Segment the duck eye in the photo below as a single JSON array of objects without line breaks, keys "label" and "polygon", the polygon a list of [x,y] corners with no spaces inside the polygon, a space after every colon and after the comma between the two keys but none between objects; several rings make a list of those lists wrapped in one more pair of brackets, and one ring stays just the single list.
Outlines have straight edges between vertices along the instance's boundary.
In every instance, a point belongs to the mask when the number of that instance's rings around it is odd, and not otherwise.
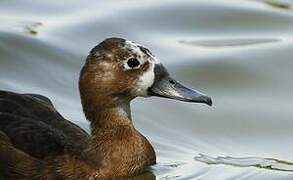
[{"label": "duck eye", "polygon": [[127,63],[130,68],[134,68],[138,66],[140,63],[136,58],[132,58],[128,59]]}]

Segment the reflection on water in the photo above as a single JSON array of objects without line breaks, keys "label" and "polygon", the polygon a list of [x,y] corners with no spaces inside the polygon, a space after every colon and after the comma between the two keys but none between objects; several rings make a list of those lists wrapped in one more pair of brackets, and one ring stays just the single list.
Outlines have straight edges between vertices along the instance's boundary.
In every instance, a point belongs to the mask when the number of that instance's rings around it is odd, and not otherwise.
[{"label": "reflection on water", "polygon": [[275,39],[268,39],[262,38],[264,39],[258,38],[252,39],[246,38],[244,39],[231,39],[213,40],[207,40],[189,41],[185,41],[183,40],[179,42],[181,43],[191,45],[199,46],[214,47],[218,47],[235,46],[246,46],[250,45],[261,44],[272,43],[280,41],[281,40]]},{"label": "reflection on water", "polygon": [[195,160],[203,162],[209,164],[219,164],[236,166],[241,167],[248,167],[252,166],[262,168],[273,170],[286,171],[293,171],[293,163],[275,159],[271,158],[251,157],[243,157],[239,158],[226,156],[227,157],[216,157],[216,158],[202,154],[198,155],[200,156],[195,157]]},{"label": "reflection on water", "polygon": [[[70,2],[51,0],[36,1],[30,0],[0,1],[0,89],[12,90],[18,92],[39,93],[49,97],[57,108],[64,116],[89,131],[88,123],[83,115],[80,103],[77,84],[79,71],[90,49],[106,37],[119,36],[144,44],[162,61],[175,78],[200,90],[211,96],[215,104],[212,108],[202,105],[185,103],[157,98],[139,98],[132,103],[132,112],[135,125],[153,144],[157,153],[158,164],[150,168],[152,173],[142,175],[137,179],[219,179],[293,179],[293,172],[271,171],[250,166],[262,166],[274,169],[291,169],[291,164],[286,162],[293,162],[293,119],[292,105],[293,99],[292,90],[293,62],[292,46],[293,18],[291,10],[292,1],[274,1],[224,0],[141,1],[123,1],[113,0],[105,1],[75,0]],[[201,156],[206,161],[228,165],[215,166],[193,160],[199,154],[206,154],[211,156]],[[265,159],[261,157],[272,157],[272,159]],[[240,168],[229,165],[244,166]]]},{"label": "reflection on water", "polygon": [[37,35],[40,27],[44,25],[40,22],[35,22],[37,23],[28,24],[26,27],[26,29],[29,33],[33,35]]},{"label": "reflection on water", "polygon": [[287,2],[285,1],[267,0],[264,0],[263,2],[275,8],[278,8],[287,10],[291,8],[291,4],[289,4],[288,0]]},{"label": "reflection on water", "polygon": [[21,33],[31,33],[29,34],[34,35],[38,34],[39,29],[42,25],[43,27],[43,23],[34,21],[32,20],[20,18],[14,17],[10,17],[6,15],[4,16],[0,16],[0,20],[2,23],[0,26],[0,31],[14,32],[17,31]]}]

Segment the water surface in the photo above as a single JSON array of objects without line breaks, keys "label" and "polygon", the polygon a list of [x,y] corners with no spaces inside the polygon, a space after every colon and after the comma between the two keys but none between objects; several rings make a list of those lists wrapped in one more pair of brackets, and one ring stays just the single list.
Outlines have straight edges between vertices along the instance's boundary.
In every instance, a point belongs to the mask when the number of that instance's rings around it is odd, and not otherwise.
[{"label": "water surface", "polygon": [[[69,2],[52,0],[35,1],[31,0],[2,0],[0,4],[0,88],[13,91],[38,93],[48,96],[57,108],[64,116],[88,130],[88,123],[85,119],[81,109],[77,85],[79,71],[90,49],[105,38],[114,36],[123,37],[143,44],[151,50],[178,80],[204,92],[213,98],[214,104],[213,108],[203,105],[185,103],[157,98],[138,98],[132,104],[132,112],[135,125],[153,144],[157,153],[158,164],[151,168],[153,175],[145,175],[150,179],[216,179],[278,179],[293,179],[293,172],[280,170],[283,168],[292,169],[291,164],[280,166],[275,170],[260,168],[259,164],[293,162],[293,111],[293,80],[293,55],[292,51],[293,13],[291,9],[292,1],[274,1],[278,4],[266,1],[225,0],[137,1],[124,1],[112,0],[106,1],[74,0]],[[195,157],[205,157],[200,159]]]}]

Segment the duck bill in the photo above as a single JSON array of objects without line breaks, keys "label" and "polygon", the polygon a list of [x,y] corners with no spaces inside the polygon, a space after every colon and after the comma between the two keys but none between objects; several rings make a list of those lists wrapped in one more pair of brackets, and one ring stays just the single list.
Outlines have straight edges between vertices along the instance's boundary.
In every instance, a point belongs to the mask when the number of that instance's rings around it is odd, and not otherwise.
[{"label": "duck bill", "polygon": [[200,92],[184,86],[169,76],[169,74],[162,64],[156,64],[154,69],[155,75],[155,80],[153,84],[149,89],[149,94],[153,96],[155,96],[167,98],[174,99],[187,102],[204,103],[210,106],[212,105],[212,101],[211,98]]}]

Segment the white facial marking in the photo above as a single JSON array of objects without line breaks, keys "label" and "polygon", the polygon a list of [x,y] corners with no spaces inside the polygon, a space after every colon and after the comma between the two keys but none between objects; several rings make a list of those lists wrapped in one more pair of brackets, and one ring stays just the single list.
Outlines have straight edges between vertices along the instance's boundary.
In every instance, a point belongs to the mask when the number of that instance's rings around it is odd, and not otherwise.
[{"label": "white facial marking", "polygon": [[[124,69],[125,71],[133,69],[139,69],[144,63],[148,61],[156,64],[159,64],[159,62],[156,57],[149,53],[147,55],[139,48],[144,46],[141,45],[127,40],[126,40],[125,44],[125,48],[129,49],[132,53],[136,55],[136,58],[140,63],[141,64],[134,68],[129,67],[127,63],[127,61],[128,59],[124,61]],[[131,56],[130,58],[132,58]]]},{"label": "white facial marking", "polygon": [[154,71],[155,63],[151,62],[149,67],[146,72],[143,73],[139,78],[136,85],[135,94],[139,96],[148,96],[148,91],[147,93],[148,88],[150,88],[153,84],[155,79],[155,75]]},{"label": "white facial marking", "polygon": [[[133,69],[137,69],[141,67],[141,65],[142,65],[146,62],[146,58],[143,56],[145,56],[143,52],[140,49],[137,44],[134,43],[130,41],[126,40],[125,44],[125,48],[129,49],[132,53],[136,55],[136,59],[138,60],[140,64],[137,67],[133,68],[129,67],[127,63],[128,59],[124,61],[124,69],[125,71]],[[131,56],[130,58],[132,58]]]},{"label": "white facial marking", "polygon": [[147,54],[141,50],[142,45],[132,42],[127,40],[125,43],[125,48],[129,49],[133,54],[136,54],[136,58],[140,63],[140,65],[134,68],[130,68],[127,63],[127,61],[128,59],[124,61],[124,65],[125,71],[133,69],[137,69],[141,67],[144,63],[149,62],[149,67],[139,78],[135,87],[136,87],[134,90],[134,94],[137,96],[148,96],[148,88],[149,88],[153,85],[155,78],[154,67],[155,69],[155,64],[160,64],[156,57],[147,51]]}]

